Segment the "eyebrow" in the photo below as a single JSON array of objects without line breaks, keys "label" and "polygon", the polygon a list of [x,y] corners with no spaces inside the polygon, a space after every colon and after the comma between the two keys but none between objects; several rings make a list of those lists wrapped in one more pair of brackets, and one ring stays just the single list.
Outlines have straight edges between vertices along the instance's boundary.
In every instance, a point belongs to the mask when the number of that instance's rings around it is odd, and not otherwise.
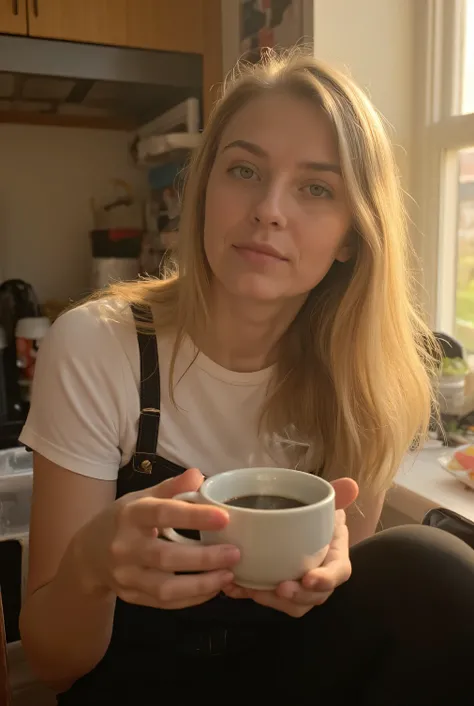
[{"label": "eyebrow", "polygon": [[[233,148],[240,148],[245,150],[260,158],[268,158],[268,153],[258,145],[254,143],[244,140],[238,139],[231,142],[224,147],[222,151],[223,152]],[[319,172],[328,171],[342,176],[341,167],[337,164],[326,162],[305,161],[298,164],[299,167]]]}]

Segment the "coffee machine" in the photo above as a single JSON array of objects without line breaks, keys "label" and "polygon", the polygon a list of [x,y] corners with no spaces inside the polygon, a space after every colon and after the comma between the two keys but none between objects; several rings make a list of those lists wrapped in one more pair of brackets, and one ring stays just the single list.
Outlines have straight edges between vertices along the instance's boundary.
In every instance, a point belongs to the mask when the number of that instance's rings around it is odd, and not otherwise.
[{"label": "coffee machine", "polygon": [[39,302],[32,286],[20,279],[10,279],[0,284],[0,328],[2,332],[0,338],[2,345],[0,351],[1,359],[3,396],[3,403],[0,407],[0,448],[7,448],[18,444],[18,437],[27,415],[29,406],[22,397],[19,382],[19,371],[17,363],[15,332],[18,320],[30,317],[36,317],[41,315]]}]

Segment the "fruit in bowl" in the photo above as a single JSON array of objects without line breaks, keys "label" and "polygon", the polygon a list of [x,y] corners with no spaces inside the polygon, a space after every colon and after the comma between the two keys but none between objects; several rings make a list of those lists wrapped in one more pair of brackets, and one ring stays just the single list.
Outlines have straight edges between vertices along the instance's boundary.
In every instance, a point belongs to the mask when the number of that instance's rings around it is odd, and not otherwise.
[{"label": "fruit in bowl", "polygon": [[457,471],[463,470],[468,472],[474,481],[474,445],[470,445],[455,452],[448,465],[450,470]]},{"label": "fruit in bowl", "polygon": [[438,459],[441,466],[451,475],[464,484],[474,489],[474,444],[462,446],[449,456],[443,456]]}]

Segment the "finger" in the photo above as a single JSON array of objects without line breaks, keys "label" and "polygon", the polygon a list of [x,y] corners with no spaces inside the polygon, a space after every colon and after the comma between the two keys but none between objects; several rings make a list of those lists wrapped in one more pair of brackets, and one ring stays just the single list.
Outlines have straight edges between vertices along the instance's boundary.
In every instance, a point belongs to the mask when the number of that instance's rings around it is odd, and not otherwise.
[{"label": "finger", "polygon": [[192,571],[198,572],[230,568],[240,561],[240,553],[237,547],[230,545],[196,546],[184,545],[153,538],[142,544],[139,550],[139,556],[144,566],[160,569],[165,572]]},{"label": "finger", "polygon": [[300,584],[289,598],[282,595],[278,590],[275,592],[278,597],[284,600],[289,600],[294,603],[307,606],[317,606],[321,605],[327,601],[334,591],[333,590],[325,591],[309,591],[303,588]]},{"label": "finger", "polygon": [[226,595],[234,599],[248,599],[252,596],[249,595],[249,590],[243,587],[238,586],[232,583],[225,586],[222,591]]},{"label": "finger", "polygon": [[[184,600],[198,596],[206,595],[220,592],[224,586],[232,582],[234,577],[231,571],[227,570],[219,570],[200,574],[184,575],[162,574],[160,579],[157,583],[156,577],[150,576],[148,577],[144,576],[138,587],[143,593],[147,593],[157,598],[162,607],[174,602]],[[143,574],[157,574],[160,572],[146,571]]]},{"label": "finger", "polygon": [[301,583],[296,581],[285,581],[278,585],[275,591],[278,596],[290,600],[294,597],[301,588]]},{"label": "finger", "polygon": [[163,499],[170,499],[179,493],[198,490],[205,478],[197,468],[192,468],[187,470],[183,473],[175,477],[168,479],[153,487],[147,490],[144,494]]},{"label": "finger", "polygon": [[199,574],[177,576],[173,574],[168,574],[158,570],[141,568],[134,566],[122,566],[114,572],[115,584],[115,591],[120,597],[127,596],[127,601],[132,602],[131,596],[147,595],[149,599],[154,601],[158,607],[165,607],[169,604],[182,601],[194,600],[197,596],[201,596],[219,593],[224,587],[233,581],[233,573],[227,569]]},{"label": "finger", "polygon": [[333,590],[350,579],[351,573],[351,564],[349,558],[338,558],[326,565],[310,572],[303,577],[302,582],[302,586],[307,590],[328,591]]},{"label": "finger", "polygon": [[304,588],[303,589],[302,582],[288,581],[282,583],[276,588],[275,592],[278,597],[293,601],[305,605],[322,605],[329,597],[333,593],[333,589],[317,591],[311,591]]},{"label": "finger", "polygon": [[335,492],[335,497],[336,509],[344,509],[350,506],[357,498],[359,491],[358,485],[353,479],[347,478],[341,478],[332,482]]},{"label": "finger", "polygon": [[321,587],[318,582],[320,575],[317,571],[328,563],[328,557],[335,561],[337,557],[342,560],[346,557],[348,550],[346,539],[348,539],[347,528],[341,529],[345,524],[345,510],[336,510],[336,525],[332,541],[327,553],[320,567],[308,571],[301,581],[286,581],[281,583],[276,589],[276,594],[283,598],[292,599],[302,587],[303,584],[306,590],[313,588],[313,584],[318,583],[318,590],[326,591],[331,590],[335,586],[327,585],[321,580]]},{"label": "finger", "polygon": [[[162,604],[154,597],[147,594],[140,593],[135,591],[129,591],[120,596],[125,602],[148,607],[157,608],[163,608]],[[217,592],[171,602],[166,607],[167,610],[178,610],[198,605],[204,604],[219,594],[219,590]]]},{"label": "finger", "polygon": [[300,604],[278,597],[274,591],[258,591],[248,590],[249,597],[259,604],[285,613],[295,618],[304,616],[313,606]]},{"label": "finger", "polygon": [[[337,521],[331,545],[322,565],[308,572],[302,579],[302,584],[305,589],[310,590],[324,591],[333,589],[350,578],[351,572],[351,564],[349,554],[349,538],[347,525],[341,520],[340,524]],[[337,511],[337,514],[344,511]]]},{"label": "finger", "polygon": [[274,592],[268,592],[254,591],[237,586],[234,584],[224,587],[223,592],[230,597],[234,599],[252,599],[270,607],[276,607],[278,603],[279,611],[284,608],[287,613],[290,609],[288,603],[292,603],[302,606],[310,607],[323,604],[329,598],[333,591],[323,592],[312,592],[304,590],[298,582],[284,582],[292,587],[291,595],[283,595],[280,589],[285,584],[281,584]]},{"label": "finger", "polygon": [[177,529],[189,529],[213,531],[223,529],[228,523],[228,514],[223,510],[214,506],[188,503],[181,501],[161,499],[150,497],[142,497],[135,501],[122,506],[121,511],[124,520],[135,526],[145,529],[171,527]]}]

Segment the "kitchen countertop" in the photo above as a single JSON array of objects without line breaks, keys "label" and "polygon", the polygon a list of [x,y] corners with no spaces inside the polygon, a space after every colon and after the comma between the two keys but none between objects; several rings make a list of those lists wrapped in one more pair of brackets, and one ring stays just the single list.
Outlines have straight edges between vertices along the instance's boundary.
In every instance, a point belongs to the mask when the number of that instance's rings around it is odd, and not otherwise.
[{"label": "kitchen countertop", "polygon": [[445,507],[474,522],[474,490],[470,489],[448,474],[439,464],[437,459],[447,450],[442,447],[424,449],[416,455],[407,456],[400,469],[395,479],[394,486],[388,493],[386,503],[391,508],[408,516],[419,523],[429,510],[438,507]]}]

